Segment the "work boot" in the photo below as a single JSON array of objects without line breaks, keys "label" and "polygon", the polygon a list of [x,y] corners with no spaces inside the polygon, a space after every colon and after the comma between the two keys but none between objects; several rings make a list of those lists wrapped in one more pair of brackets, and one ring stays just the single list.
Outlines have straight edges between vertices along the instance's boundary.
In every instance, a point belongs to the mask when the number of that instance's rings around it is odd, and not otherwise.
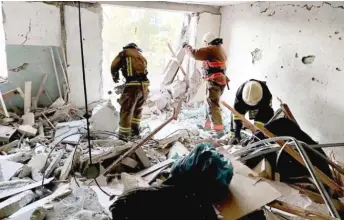
[{"label": "work boot", "polygon": [[140,128],[138,127],[132,127],[131,134],[132,134],[132,138],[139,139],[141,138],[140,133]]},{"label": "work boot", "polygon": [[224,130],[219,130],[221,131],[213,131],[212,134],[212,138],[219,139],[225,135],[225,134]]},{"label": "work boot", "polygon": [[127,135],[121,134],[120,132],[118,139],[125,142],[129,142],[128,141],[129,136]]}]

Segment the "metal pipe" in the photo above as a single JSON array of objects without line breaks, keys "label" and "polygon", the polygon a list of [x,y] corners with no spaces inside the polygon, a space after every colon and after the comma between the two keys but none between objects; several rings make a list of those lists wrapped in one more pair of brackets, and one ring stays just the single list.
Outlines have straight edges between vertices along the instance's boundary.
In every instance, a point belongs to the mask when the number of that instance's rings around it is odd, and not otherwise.
[{"label": "metal pipe", "polygon": [[282,137],[277,137],[266,139],[268,141],[283,141],[290,140],[294,142],[296,147],[302,158],[311,176],[315,182],[315,184],[318,189],[328,208],[332,216],[332,217],[341,219],[330,197],[324,187],[324,186],[317,176],[316,176],[314,167],[311,162],[303,147],[295,138],[287,136],[280,136]]}]

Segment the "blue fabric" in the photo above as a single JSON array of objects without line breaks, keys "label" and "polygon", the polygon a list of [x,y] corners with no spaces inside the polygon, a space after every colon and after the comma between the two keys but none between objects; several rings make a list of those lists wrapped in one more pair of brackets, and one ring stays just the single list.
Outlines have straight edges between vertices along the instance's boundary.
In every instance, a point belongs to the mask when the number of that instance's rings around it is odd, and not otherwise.
[{"label": "blue fabric", "polygon": [[209,143],[203,143],[197,145],[193,151],[188,155],[175,162],[172,167],[170,175],[165,184],[176,185],[185,187],[189,187],[194,190],[210,191],[211,201],[219,201],[221,197],[225,197],[227,193],[229,185],[233,176],[233,168],[231,162],[221,154]]}]

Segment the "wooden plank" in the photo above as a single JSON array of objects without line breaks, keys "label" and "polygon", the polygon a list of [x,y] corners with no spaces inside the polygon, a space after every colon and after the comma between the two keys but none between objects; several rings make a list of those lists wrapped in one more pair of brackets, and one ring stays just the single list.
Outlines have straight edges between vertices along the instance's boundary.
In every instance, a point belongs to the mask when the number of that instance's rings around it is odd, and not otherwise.
[{"label": "wooden plank", "polygon": [[305,219],[316,220],[334,220],[337,219],[327,215],[324,215],[326,214],[315,212],[317,211],[306,210],[296,206],[280,201],[275,201],[267,206],[277,209],[288,213],[302,217]]},{"label": "wooden plank", "polygon": [[24,108],[24,114],[25,114],[30,111],[31,105],[31,100],[32,98],[31,93],[31,89],[32,83],[31,81],[27,81],[26,83],[25,81],[25,87],[24,92],[25,90]]},{"label": "wooden plank", "polygon": [[0,101],[2,108],[2,109],[4,112],[6,117],[9,118],[9,114],[7,110],[7,108],[2,95],[1,90],[0,92]]},{"label": "wooden plank", "polygon": [[138,163],[138,162],[129,157],[127,157],[123,159],[121,163],[122,163],[122,164],[134,169],[135,168],[137,167]]},{"label": "wooden plank", "polygon": [[171,164],[176,160],[173,159],[169,159],[167,160],[166,160],[160,163],[156,164],[149,168],[139,172],[134,175],[138,176],[143,177],[163,167]]},{"label": "wooden plank", "polygon": [[62,99],[62,95],[60,82],[57,71],[55,60],[54,56],[53,47],[50,48],[50,49],[52,61],[54,69],[54,71],[56,79],[58,89],[59,95]]},{"label": "wooden plank", "polygon": [[224,155],[227,159],[231,161],[234,171],[234,175],[229,186],[230,194],[221,204],[216,206],[217,210],[219,210],[221,214],[223,220],[232,220],[239,219],[254,211],[259,209],[263,206],[279,198],[282,194],[275,189],[274,187],[270,186],[267,182],[258,180],[256,176],[257,174],[248,167],[238,161],[227,152],[223,147],[219,147],[218,152]]},{"label": "wooden plank", "polygon": [[46,83],[48,76],[47,72],[43,77],[43,78],[37,93],[36,98],[37,104],[39,101],[40,97],[42,94],[45,88]]},{"label": "wooden plank", "polygon": [[[276,137],[275,135],[262,126],[258,125],[259,126],[256,126],[249,122],[243,115],[239,114],[236,110],[226,103],[226,102],[222,101],[222,104],[227,108],[235,115],[240,118],[240,119],[246,127],[250,129],[253,133],[258,130],[260,131],[268,137],[273,138],[271,137]],[[342,197],[344,196],[343,188],[341,187],[316,167],[314,167],[316,175],[321,181],[332,189],[339,195]],[[298,152],[294,150],[291,146],[287,144],[286,143],[286,146],[284,141],[276,141],[276,143],[278,143],[282,148],[285,144],[284,150],[294,158],[301,164],[306,167],[302,158],[298,153]]]},{"label": "wooden plank", "polygon": [[145,152],[143,151],[142,147],[139,147],[135,152],[135,153],[145,168],[147,168],[151,166],[151,163]]},{"label": "wooden plank", "polygon": [[[313,192],[311,191],[298,186],[292,184],[288,186],[290,186],[295,189],[300,191],[301,194],[305,194],[306,195],[314,202],[321,204],[325,204],[325,202],[321,195],[319,193]],[[332,199],[332,201],[335,207],[338,211],[342,211],[344,210],[344,206],[340,201],[336,199]]]},{"label": "wooden plank", "polygon": [[[0,191],[0,199],[6,198],[8,197],[22,192],[28,190],[35,188],[36,188],[42,185],[42,184],[41,180],[40,182],[36,182],[22,187],[6,190]],[[44,185],[49,183],[55,178],[51,177],[53,178],[45,179],[44,181]]]}]

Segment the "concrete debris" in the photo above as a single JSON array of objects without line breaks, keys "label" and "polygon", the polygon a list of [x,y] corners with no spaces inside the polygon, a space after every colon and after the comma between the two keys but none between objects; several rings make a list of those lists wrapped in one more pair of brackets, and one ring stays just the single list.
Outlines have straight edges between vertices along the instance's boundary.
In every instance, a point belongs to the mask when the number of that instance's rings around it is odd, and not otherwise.
[{"label": "concrete debris", "polygon": [[12,197],[0,203],[0,218],[4,218],[9,216],[11,215],[28,204],[29,203],[35,198],[35,194],[30,190],[23,192]]},{"label": "concrete debris", "polygon": [[6,126],[0,125],[0,141],[7,142],[9,141],[12,136],[17,130],[16,128],[10,126]]},{"label": "concrete debris", "polygon": [[140,187],[147,187],[149,186],[141,177],[132,175],[125,173],[121,173],[121,182],[124,186],[124,191],[126,191]]},{"label": "concrete debris", "polygon": [[109,100],[106,105],[105,105],[100,109],[96,112],[95,111],[90,119],[91,127],[91,129],[95,131],[102,131],[115,132],[118,128],[118,126],[120,118],[119,113],[113,106]]},{"label": "concrete debris", "polygon": [[187,92],[187,83],[183,81],[175,80],[177,81],[175,81],[167,87],[167,89],[171,95],[173,99],[180,97]]},{"label": "concrete debris", "polygon": [[307,65],[308,64],[312,64],[314,62],[315,58],[315,56],[311,55],[307,56],[302,58],[302,63]]},{"label": "concrete debris", "polygon": [[30,112],[26,113],[26,114],[22,116],[23,121],[23,125],[27,125],[32,126],[35,124],[35,120],[34,115],[32,112]]},{"label": "concrete debris", "polygon": [[65,102],[60,96],[55,102],[50,105],[50,108],[58,108],[62,107],[65,103]]},{"label": "concrete debris", "polygon": [[0,160],[0,181],[7,181],[11,179],[18,171],[19,170],[24,166],[23,164],[10,161],[4,160]]},{"label": "concrete debris", "polygon": [[138,163],[137,161],[132,159],[133,158],[127,157],[123,159],[121,163],[124,165],[129,167],[133,169],[137,167]]},{"label": "concrete debris", "polygon": [[28,136],[35,136],[37,132],[37,129],[36,129],[29,125],[21,125],[20,127],[19,125],[18,131]]},{"label": "concrete debris", "polygon": [[168,158],[177,159],[182,157],[188,155],[190,151],[181,143],[180,142],[176,142],[171,148],[168,155]]}]

